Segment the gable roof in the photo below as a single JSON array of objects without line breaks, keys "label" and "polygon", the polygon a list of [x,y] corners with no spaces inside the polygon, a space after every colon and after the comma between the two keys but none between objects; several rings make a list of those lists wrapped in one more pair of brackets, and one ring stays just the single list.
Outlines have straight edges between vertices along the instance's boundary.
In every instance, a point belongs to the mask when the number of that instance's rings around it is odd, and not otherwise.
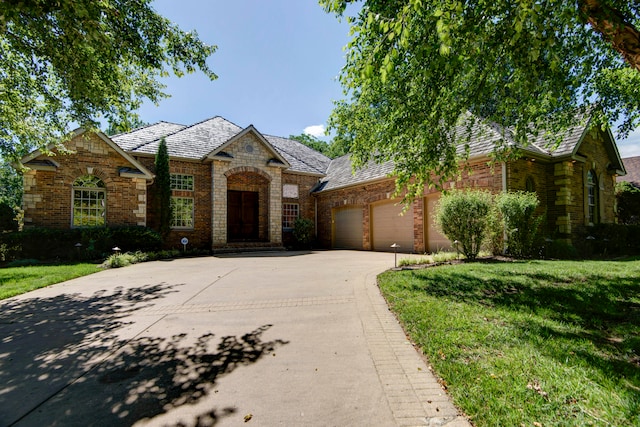
[{"label": "gable roof", "polygon": [[225,147],[242,134],[249,132],[253,132],[269,150],[273,152],[274,156],[289,171],[323,176],[331,159],[305,146],[297,141],[285,138],[261,134],[253,125],[243,128],[219,116],[215,116],[192,125],[187,126],[166,122],[161,122],[123,134],[114,136],[113,141],[132,154],[155,155],[162,136],[166,140],[169,157],[203,161],[212,155],[219,154]]},{"label": "gable roof", "polygon": [[284,158],[272,145],[264,136],[257,131],[253,125],[249,125],[249,126],[233,136],[226,141],[208,154],[207,157],[211,158],[217,154],[222,153],[224,149],[245,135],[250,133],[254,135],[275,157],[276,162],[286,167],[292,167]]},{"label": "gable roof", "polygon": [[[466,137],[468,130],[464,123],[457,127],[453,132],[465,136],[457,148],[458,155],[462,157],[465,153],[465,145],[469,148],[468,159],[483,157],[489,156],[495,149],[497,143],[501,141],[508,146],[517,147],[525,153],[550,160],[578,156],[578,151],[591,125],[590,120],[582,120],[574,126],[568,129],[555,138],[542,132],[530,140],[527,146],[523,147],[516,143],[512,129],[503,128],[495,124],[476,122],[470,130],[470,135],[468,141]],[[325,177],[315,191],[326,191],[377,180],[389,177],[394,169],[394,165],[392,161],[381,163],[370,162],[363,168],[353,171],[349,155],[332,160]],[[624,175],[624,167],[612,134],[608,129],[604,139],[604,143],[611,162],[610,169],[620,175]],[[544,148],[558,143],[555,147],[550,149]]]},{"label": "gable roof", "polygon": [[626,176],[618,176],[617,179],[618,182],[625,181],[629,182],[640,189],[640,156],[631,157],[622,159],[625,168],[627,173]]},{"label": "gable roof", "polygon": [[[131,164],[132,168],[125,168],[120,171],[121,174],[127,174],[130,176],[142,177],[148,180],[155,178],[153,173],[152,173],[124,150],[106,135],[99,131],[95,133],[99,138]],[[58,164],[49,158],[37,160],[44,154],[41,150],[35,150],[21,159],[20,163],[27,167],[34,166],[33,169],[40,169],[45,168],[58,167]],[[71,133],[69,140],[82,135],[88,131],[82,128],[78,128]],[[53,144],[46,148],[49,151],[56,147]]]},{"label": "gable roof", "polygon": [[120,146],[123,150],[128,151],[133,150],[149,142],[173,133],[186,127],[185,125],[161,121],[160,122],[135,129],[129,132],[113,135],[109,138]]}]

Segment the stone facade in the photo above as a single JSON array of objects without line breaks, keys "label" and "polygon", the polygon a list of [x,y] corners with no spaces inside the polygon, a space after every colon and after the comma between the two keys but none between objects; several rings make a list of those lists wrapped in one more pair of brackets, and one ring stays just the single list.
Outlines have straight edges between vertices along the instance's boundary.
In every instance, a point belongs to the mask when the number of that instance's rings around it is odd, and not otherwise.
[{"label": "stone facade", "polygon": [[[263,219],[262,239],[276,245],[282,245],[282,167],[276,164],[270,167],[269,160],[275,156],[254,133],[246,133],[223,150],[229,155],[223,159],[215,159],[212,164],[213,174],[213,224],[212,237],[213,247],[224,247],[227,243],[227,190],[234,189],[252,191],[258,186],[264,189],[263,198],[268,192],[268,201],[264,201],[263,209],[260,215]],[[242,175],[250,174],[253,178],[237,178],[237,174]],[[232,188],[228,184],[229,179],[232,183]],[[258,184],[257,176],[262,178]]]},{"label": "stone facade", "polygon": [[34,225],[53,228],[70,228],[72,219],[72,190],[74,181],[81,176],[93,175],[101,179],[106,186],[106,225],[111,226],[145,226],[147,214],[147,180],[143,177],[133,177],[121,176],[120,169],[132,167],[130,162],[97,135],[85,133],[74,137],[66,144],[66,148],[75,154],[66,154],[53,150],[53,157],[41,156],[35,160],[53,161],[58,166],[50,166],[44,170],[32,169],[25,172],[23,176],[24,191],[23,206],[25,217],[25,226]]}]

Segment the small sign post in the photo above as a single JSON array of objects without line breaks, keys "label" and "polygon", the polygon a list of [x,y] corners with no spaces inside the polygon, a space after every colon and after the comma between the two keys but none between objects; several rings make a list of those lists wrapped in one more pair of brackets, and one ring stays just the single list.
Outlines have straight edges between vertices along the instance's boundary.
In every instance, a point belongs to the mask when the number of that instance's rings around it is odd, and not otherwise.
[{"label": "small sign post", "polygon": [[183,245],[183,251],[186,252],[186,247],[189,242],[188,238],[187,237],[183,237],[181,240],[181,244]]}]

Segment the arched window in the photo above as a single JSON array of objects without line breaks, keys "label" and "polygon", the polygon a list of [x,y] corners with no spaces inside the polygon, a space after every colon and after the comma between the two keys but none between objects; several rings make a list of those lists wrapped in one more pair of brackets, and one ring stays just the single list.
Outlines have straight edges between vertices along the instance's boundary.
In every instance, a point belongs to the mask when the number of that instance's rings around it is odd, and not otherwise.
[{"label": "arched window", "polygon": [[76,179],[73,184],[72,197],[73,197],[72,222],[72,227],[100,227],[106,225],[106,193],[104,181],[93,175],[86,175]]},{"label": "arched window", "polygon": [[587,193],[588,215],[587,222],[590,224],[596,224],[598,221],[598,186],[596,174],[592,169],[587,172]]},{"label": "arched window", "polygon": [[535,182],[532,176],[528,176],[526,179],[525,184],[525,190],[528,192],[535,192]]}]

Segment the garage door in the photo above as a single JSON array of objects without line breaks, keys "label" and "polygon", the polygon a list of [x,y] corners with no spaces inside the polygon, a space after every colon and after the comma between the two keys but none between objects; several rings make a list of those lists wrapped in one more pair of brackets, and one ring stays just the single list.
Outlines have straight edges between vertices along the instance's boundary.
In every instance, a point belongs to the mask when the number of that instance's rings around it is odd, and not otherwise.
[{"label": "garage door", "polygon": [[333,210],[333,247],[337,249],[363,249],[363,207],[349,207],[347,208],[341,208]]},{"label": "garage door", "polygon": [[428,224],[426,232],[426,245],[428,252],[434,253],[443,250],[451,250],[451,243],[444,235],[440,233],[435,224],[433,217],[435,210],[435,206],[441,194],[436,194],[430,195],[425,198],[425,207],[426,223]]},{"label": "garage door", "polygon": [[399,252],[413,252],[414,233],[413,214],[413,205],[402,215],[404,205],[393,202],[375,205],[372,208],[372,235],[373,249],[377,251],[394,251],[390,246],[395,243],[400,244]]}]

